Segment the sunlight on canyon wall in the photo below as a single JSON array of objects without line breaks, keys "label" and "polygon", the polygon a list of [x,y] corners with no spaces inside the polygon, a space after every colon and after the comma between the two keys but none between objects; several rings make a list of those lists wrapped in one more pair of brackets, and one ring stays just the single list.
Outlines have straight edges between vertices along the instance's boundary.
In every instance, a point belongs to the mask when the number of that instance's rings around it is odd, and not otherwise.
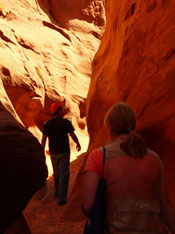
[{"label": "sunlight on canyon wall", "polygon": [[[9,99],[19,118],[27,129],[29,129],[40,141],[41,135],[40,131],[44,121],[50,118],[49,107],[53,101],[66,99],[67,116],[73,123],[76,129],[78,135],[82,140],[83,150],[87,149],[88,137],[86,132],[85,111],[85,100],[87,95],[91,73],[91,64],[94,55],[98,48],[105,27],[104,8],[103,1],[86,1],[86,3],[80,4],[69,1],[37,1],[33,0],[23,1],[9,1],[1,0],[0,22],[1,26],[0,73],[4,88]],[[86,138],[85,142],[82,138]]]},{"label": "sunlight on canyon wall", "polygon": [[[175,123],[174,119],[175,113],[175,69],[174,65],[175,57],[175,49],[174,45],[175,37],[174,31],[175,23],[174,19],[175,3],[171,0],[125,0],[121,1],[111,0],[106,0],[106,29],[103,37],[105,25],[104,1],[96,0],[79,1],[75,0],[68,1],[60,0],[27,0],[22,2],[17,0],[8,0],[8,4],[3,0],[0,8],[0,40],[1,44],[0,51],[0,74],[2,79],[1,92],[1,100],[6,109],[11,112],[15,119],[22,122],[40,141],[41,134],[40,130],[44,121],[49,118],[49,107],[52,101],[66,99],[67,117],[72,120],[81,143],[85,150],[88,144],[88,136],[86,126],[86,117],[88,131],[90,138],[88,153],[94,148],[104,144],[109,139],[103,126],[104,114],[111,105],[117,101],[124,101],[130,104],[135,110],[137,121],[137,130],[145,139],[149,147],[157,152],[164,162],[167,182],[172,201],[175,205],[175,176],[174,172],[175,162]],[[81,189],[83,181],[83,171],[88,152],[81,159],[81,168],[77,176],[68,204],[61,214],[61,220],[75,223],[84,220],[80,207],[81,197]],[[91,61],[92,63],[92,75],[91,72]],[[71,144],[72,150],[75,145]],[[90,87],[88,92],[89,83]]]},{"label": "sunlight on canyon wall", "polygon": [[[70,140],[72,154],[71,161],[87,149],[89,140],[86,124],[86,107],[85,103],[91,77],[91,65],[94,55],[98,49],[105,27],[105,21],[104,0],[75,1],[51,0],[1,0],[0,5],[0,100],[2,104],[2,119],[10,114],[10,130],[6,133],[11,135],[11,129],[18,131],[16,124],[18,122],[21,129],[27,129],[25,134],[32,136],[30,132],[35,136],[33,140],[37,142],[36,151],[40,150],[40,158],[44,157],[40,145],[42,126],[45,121],[51,117],[49,109],[51,103],[55,101],[65,101],[65,107],[67,111],[66,117],[71,120],[74,126],[82,147],[81,152],[77,153],[75,149],[75,144]],[[0,134],[3,139],[4,136],[3,129],[9,128],[3,120]],[[49,157],[46,157],[50,177],[52,173]],[[25,148],[25,144],[22,140],[16,150],[21,146],[21,153]],[[10,158],[13,153],[8,148],[6,153]],[[37,171],[42,174],[46,177],[46,172]],[[33,153],[34,161],[37,153]],[[29,199],[26,197],[25,203],[26,205]],[[38,186],[39,188],[43,182],[42,180]],[[28,153],[24,153],[24,159]],[[35,193],[37,189],[35,191],[31,189],[31,192]],[[23,171],[20,175],[23,176]]]}]

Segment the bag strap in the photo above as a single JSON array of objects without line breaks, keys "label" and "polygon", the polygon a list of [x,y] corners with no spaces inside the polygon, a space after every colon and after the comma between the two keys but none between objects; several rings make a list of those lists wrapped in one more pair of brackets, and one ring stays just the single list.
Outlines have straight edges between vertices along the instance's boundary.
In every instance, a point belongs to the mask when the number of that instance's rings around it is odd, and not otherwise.
[{"label": "bag strap", "polygon": [[103,162],[102,175],[104,179],[104,172],[105,158],[105,147],[103,147]]}]

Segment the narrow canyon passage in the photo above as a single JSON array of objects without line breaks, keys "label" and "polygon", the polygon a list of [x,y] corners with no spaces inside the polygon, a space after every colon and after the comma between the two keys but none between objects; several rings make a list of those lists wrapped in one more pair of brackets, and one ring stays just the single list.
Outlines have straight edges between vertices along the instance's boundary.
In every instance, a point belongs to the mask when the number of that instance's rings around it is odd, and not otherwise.
[{"label": "narrow canyon passage", "polygon": [[83,233],[83,226],[85,222],[86,218],[82,216],[79,220],[79,214],[76,218],[76,212],[81,213],[81,207],[76,207],[76,209],[68,208],[68,212],[65,212],[70,205],[70,197],[74,195],[73,188],[75,184],[76,178],[85,159],[85,153],[87,149],[89,143],[89,139],[88,135],[84,135],[80,139],[82,148],[81,153],[77,152],[75,148],[75,142],[74,144],[70,138],[70,147],[71,151],[70,164],[70,176],[68,192],[68,202],[65,206],[59,207],[58,204],[58,198],[54,198],[54,188],[53,171],[50,156],[48,153],[47,147],[45,152],[46,158],[46,162],[48,170],[48,177],[45,186],[41,190],[37,192],[28,204],[26,208],[23,212],[23,214],[28,224],[31,234],[56,234],[60,233],[67,234],[71,233],[74,234]]},{"label": "narrow canyon passage", "polygon": [[[66,215],[62,216],[69,205],[69,201],[75,181],[77,175],[79,171],[84,159],[84,155],[79,155],[76,160],[74,155],[72,157],[73,159],[70,165],[70,179],[69,183],[68,202],[65,206],[59,207],[57,203],[57,198],[54,197],[54,186],[53,182],[52,169],[50,168],[50,176],[47,178],[46,186],[42,189],[36,194],[34,196],[23,213],[25,217],[31,232],[31,234],[56,234],[60,233],[65,234],[78,234],[83,232],[83,226],[85,222],[85,219],[75,220],[76,213],[79,208],[77,206],[75,210],[73,209],[67,213],[68,217]],[[49,168],[50,160],[49,156],[47,156],[47,164]]]},{"label": "narrow canyon passage", "polygon": [[[7,229],[11,224],[15,226],[16,219],[23,210],[27,221],[33,234],[40,233],[44,234],[58,232],[58,222],[61,222],[61,214],[69,207],[69,203],[63,208],[58,208],[56,199],[53,196],[53,182],[51,165],[49,156],[47,154],[46,158],[48,169],[48,178],[41,145],[41,140],[43,123],[51,117],[50,108],[51,103],[58,101],[66,101],[65,108],[67,112],[66,117],[72,122],[82,147],[80,154],[86,151],[88,146],[88,138],[86,122],[86,106],[85,104],[91,77],[91,65],[94,55],[97,51],[103,34],[105,29],[105,12],[103,0],[93,0],[78,2],[73,0],[69,1],[25,0],[1,0],[0,7],[0,95],[0,120],[2,142],[1,167],[2,190],[1,194],[3,211],[2,211],[4,219],[0,226],[0,231]],[[74,145],[70,142],[72,150],[71,159],[71,168],[69,192],[69,197],[83,158],[79,157],[74,153],[75,149]],[[42,187],[46,177],[47,179],[46,186],[32,198],[36,191]],[[9,184],[14,187],[13,203],[10,198],[11,188]],[[69,212],[70,228],[71,226],[71,217],[78,219],[74,213]],[[8,177],[6,173],[9,169],[10,173]],[[63,214],[62,219],[67,216]],[[64,229],[64,225],[59,227]],[[45,226],[41,226],[42,222]]]},{"label": "narrow canyon passage", "polygon": [[[136,131],[145,139],[147,146],[156,152],[163,161],[169,194],[174,206],[175,204],[175,108],[175,35],[174,31],[175,25],[174,15],[175,9],[175,1],[165,0],[121,0],[89,0],[85,1],[69,0],[1,0],[0,8],[0,140],[1,153],[0,158],[0,175],[1,183],[0,202],[2,217],[0,225],[0,230],[6,230],[16,219],[23,212],[32,234],[81,234],[85,219],[80,208],[82,176],[87,155],[93,149],[103,145],[109,140],[103,122],[106,111],[117,101],[127,102],[135,111],[137,122]],[[52,102],[66,100],[67,117],[72,122],[82,147],[81,154],[75,152],[75,145],[71,142],[71,160],[68,204],[62,207],[57,207],[57,199],[53,197],[53,181],[50,157],[46,152],[46,159],[48,170],[48,177],[41,144],[42,124],[52,116],[49,109]],[[22,229],[17,234],[23,234]]]}]

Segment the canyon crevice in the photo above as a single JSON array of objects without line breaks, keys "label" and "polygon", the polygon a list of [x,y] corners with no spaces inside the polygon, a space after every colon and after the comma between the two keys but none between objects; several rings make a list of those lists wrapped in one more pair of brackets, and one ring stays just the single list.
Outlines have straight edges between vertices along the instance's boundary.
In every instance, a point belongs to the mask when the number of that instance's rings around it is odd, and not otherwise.
[{"label": "canyon crevice", "polygon": [[[135,111],[137,120],[137,130],[147,142],[148,147],[158,153],[164,163],[166,178],[171,199],[175,206],[175,176],[174,172],[175,160],[175,120],[175,36],[174,32],[175,24],[174,18],[175,4],[172,0],[136,0],[111,1],[93,0],[84,1],[70,0],[26,0],[22,2],[18,0],[1,0],[0,9],[0,102],[0,121],[1,153],[0,160],[2,167],[0,174],[1,182],[1,200],[4,204],[4,212],[8,213],[9,209],[14,208],[10,218],[3,217],[5,225],[0,228],[5,229],[25,208],[34,194],[34,204],[46,205],[46,201],[51,201],[52,194],[48,191],[44,191],[45,187],[39,193],[35,193],[43,186],[47,176],[47,168],[43,160],[44,156],[40,145],[42,125],[50,117],[49,108],[53,101],[66,101],[67,115],[74,125],[82,146],[81,156],[77,157],[73,143],[71,143],[73,157],[72,168],[77,171],[71,171],[74,177],[68,204],[64,209],[59,210],[59,221],[67,223],[67,232],[65,227],[64,233],[70,233],[76,234],[76,228],[81,231],[84,220],[80,207],[84,167],[89,151],[106,143],[109,138],[103,125],[103,119],[106,111],[117,101],[124,101],[130,104]],[[21,193],[26,192],[21,202],[13,206],[8,187],[11,182],[15,188],[17,182]],[[50,225],[46,234],[58,232],[58,228],[51,230],[52,223],[49,219]],[[30,212],[24,211],[26,217],[38,208],[29,205]],[[23,182],[26,177],[31,184],[27,190]],[[51,178],[47,181],[49,189],[53,189]],[[75,227],[71,230],[71,222],[76,223]],[[32,177],[33,172],[36,176],[36,182]],[[13,172],[7,177],[7,171]],[[37,220],[33,226],[37,227]],[[52,212],[57,212],[55,207]],[[30,171],[26,163],[30,165]],[[33,222],[29,216],[29,222]],[[50,158],[46,154],[46,159]],[[14,180],[9,179],[14,176]],[[16,195],[18,201],[18,191]]]},{"label": "canyon crevice", "polygon": [[[14,221],[28,232],[24,218],[19,216],[23,209],[24,210],[32,196],[43,186],[47,176],[47,169],[44,160],[44,156],[40,143],[43,123],[51,117],[50,109],[50,104],[55,101],[65,101],[66,117],[72,122],[82,146],[82,152],[86,151],[89,139],[86,124],[86,107],[85,103],[91,77],[91,64],[94,56],[99,46],[105,27],[105,18],[104,1],[100,0],[77,1],[33,0],[26,0],[21,2],[20,0],[2,0],[0,4],[0,95],[0,100],[2,104],[1,113],[1,129],[0,133],[2,148],[0,159],[3,167],[0,173],[0,177],[2,178],[0,198],[3,205],[4,221],[0,226],[0,229],[3,230]],[[46,161],[48,168],[48,178],[44,190],[52,180],[51,176],[52,172],[47,147],[46,149]],[[78,154],[75,151],[75,145],[70,141],[72,152],[71,161],[76,159]],[[13,192],[13,205],[12,203],[10,187],[18,186]],[[6,232],[9,233],[14,232],[14,225]],[[5,170],[13,171],[5,176]],[[44,196],[52,196],[48,190]],[[28,182],[32,183],[27,189]],[[23,196],[20,204],[19,197]],[[37,176],[35,182],[33,175]],[[28,180],[25,186],[25,179]],[[12,165],[16,168],[12,170]]]}]

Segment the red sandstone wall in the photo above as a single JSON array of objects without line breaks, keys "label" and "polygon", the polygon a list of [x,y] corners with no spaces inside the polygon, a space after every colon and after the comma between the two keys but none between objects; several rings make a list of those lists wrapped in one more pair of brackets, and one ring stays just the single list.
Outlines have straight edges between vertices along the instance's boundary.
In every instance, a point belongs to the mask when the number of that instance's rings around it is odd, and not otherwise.
[{"label": "red sandstone wall", "polygon": [[175,33],[174,35],[175,22],[174,17],[175,5],[175,1],[157,0],[151,0],[127,1],[129,0],[117,1],[106,1],[106,15],[107,19],[106,31],[99,49],[93,61],[93,72],[87,102],[87,123],[90,136],[90,141],[89,150],[95,147],[105,143],[107,139],[105,129],[101,127],[103,123],[103,117],[108,108],[116,101],[124,101],[130,104],[134,108],[137,119],[137,129],[145,139],[149,147],[156,151],[163,160],[167,177],[168,187],[175,204],[175,175],[174,171],[175,163],[175,44]]},{"label": "red sandstone wall", "polygon": [[[92,76],[86,104],[87,111],[86,113],[88,130],[90,137],[89,152],[94,148],[105,144],[109,137],[103,126],[104,115],[111,105],[117,101],[124,101],[130,104],[135,110],[137,121],[137,129],[145,139],[148,146],[157,152],[164,162],[168,187],[172,199],[175,205],[175,175],[174,171],[175,163],[175,74],[175,36],[174,32],[175,24],[174,18],[175,4],[173,1],[163,0],[158,1],[154,0],[146,0],[132,1],[124,0],[120,1],[112,0],[107,0],[105,8],[106,10],[106,30],[101,42],[99,49],[95,56],[92,66]],[[81,194],[81,188],[83,181],[83,170],[88,154],[87,154],[74,187],[70,205],[62,215],[71,221],[70,213],[75,207],[79,207],[79,211],[74,218],[77,221],[83,218],[80,208]]]},{"label": "red sandstone wall", "polygon": [[[39,136],[37,127],[41,127],[44,120],[48,118],[49,104],[54,100],[58,100],[63,96],[68,100],[67,107],[77,127],[85,126],[84,105],[90,77],[91,61],[97,49],[104,30],[103,6],[102,1],[95,0],[83,1],[30,0],[23,2],[16,0],[3,0],[0,9],[0,40],[1,44],[0,51],[0,74],[2,82],[0,86],[3,94],[1,100],[5,107],[13,113],[13,117],[23,122],[25,126]],[[93,61],[93,72],[87,102],[87,121],[90,138],[89,152],[93,148],[105,143],[108,138],[105,131],[102,127],[104,114],[109,107],[118,100],[127,102],[133,106],[137,117],[137,129],[147,141],[149,147],[156,151],[164,161],[169,191],[171,192],[171,198],[175,198],[175,176],[174,172],[175,160],[175,123],[174,119],[175,113],[175,68],[174,64],[175,58],[175,36],[174,31],[175,23],[174,19],[175,3],[171,0],[148,0],[128,1],[106,0],[106,12],[107,20],[106,31],[99,49]],[[80,202],[83,166],[82,166],[68,207],[63,215],[72,221],[72,212],[76,209],[76,214],[73,218],[76,222],[83,217],[79,206]]]}]

